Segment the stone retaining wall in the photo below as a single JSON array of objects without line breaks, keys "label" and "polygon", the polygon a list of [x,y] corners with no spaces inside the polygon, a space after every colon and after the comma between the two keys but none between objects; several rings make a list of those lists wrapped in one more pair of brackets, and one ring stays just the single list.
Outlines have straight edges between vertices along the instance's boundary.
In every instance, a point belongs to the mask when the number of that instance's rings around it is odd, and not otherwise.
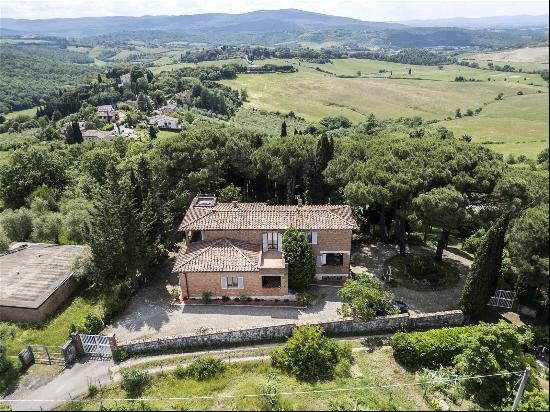
[{"label": "stone retaining wall", "polygon": [[[227,346],[251,342],[282,340],[291,335],[293,330],[301,324],[295,323],[277,325],[247,329],[221,331],[202,334],[193,334],[152,339],[138,340],[126,342],[118,342],[118,348],[126,351],[131,354],[177,350],[195,347]],[[327,333],[332,335],[382,333],[389,333],[401,330],[416,330],[463,325],[465,318],[463,312],[459,310],[431,313],[416,315],[404,314],[377,318],[367,322],[362,322],[351,319],[343,319],[312,324],[322,326]]]}]

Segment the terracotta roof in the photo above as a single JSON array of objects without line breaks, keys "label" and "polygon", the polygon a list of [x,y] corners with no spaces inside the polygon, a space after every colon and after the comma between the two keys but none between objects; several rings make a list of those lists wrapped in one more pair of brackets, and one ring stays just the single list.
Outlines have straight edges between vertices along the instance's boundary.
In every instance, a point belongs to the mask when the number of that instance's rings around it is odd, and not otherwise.
[{"label": "terracotta roof", "polygon": [[245,242],[233,239],[221,238],[221,239],[202,241],[192,243],[180,251],[173,269],[174,272],[247,272],[258,271],[260,253],[259,246]]},{"label": "terracotta roof", "polygon": [[300,207],[287,205],[277,206],[268,205],[264,203],[219,203],[209,207],[200,207],[195,204],[196,198],[186,214],[179,228],[180,231],[189,230],[266,230],[270,229],[279,230],[285,230],[292,226],[301,230],[331,229],[350,230],[357,227],[350,206],[344,205],[304,205]]}]

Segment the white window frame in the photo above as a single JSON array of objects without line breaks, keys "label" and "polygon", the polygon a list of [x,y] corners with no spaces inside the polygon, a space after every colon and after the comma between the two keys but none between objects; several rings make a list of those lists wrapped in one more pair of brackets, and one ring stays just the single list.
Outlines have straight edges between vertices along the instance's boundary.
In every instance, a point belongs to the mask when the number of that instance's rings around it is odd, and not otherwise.
[{"label": "white window frame", "polygon": [[315,245],[317,244],[317,232],[315,231],[304,231],[306,232],[302,232],[305,234],[307,242],[310,244]]},{"label": "white window frame", "polygon": [[221,279],[221,288],[224,289],[244,289],[244,279],[243,277],[233,276],[222,276]]},{"label": "white window frame", "polygon": [[279,239],[281,234],[277,232],[268,232],[265,234],[267,238],[267,249],[265,250],[279,250],[280,246],[279,245]]}]

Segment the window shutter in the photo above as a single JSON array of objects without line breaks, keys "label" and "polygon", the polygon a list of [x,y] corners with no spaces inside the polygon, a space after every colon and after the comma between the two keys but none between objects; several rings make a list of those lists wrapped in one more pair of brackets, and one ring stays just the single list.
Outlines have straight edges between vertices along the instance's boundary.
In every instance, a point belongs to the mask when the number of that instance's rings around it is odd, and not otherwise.
[{"label": "window shutter", "polygon": [[317,266],[322,266],[322,263],[323,257],[321,254],[320,256],[316,256],[316,262]]},{"label": "window shutter", "polygon": [[221,277],[221,288],[223,289],[227,289],[227,278],[225,277]]},{"label": "window shutter", "polygon": [[262,236],[262,249],[265,253],[267,251],[268,247],[268,237],[267,233],[263,233]]},{"label": "window shutter", "polygon": [[244,289],[244,278],[242,277],[238,277],[238,289]]},{"label": "window shutter", "polygon": [[315,231],[313,231],[311,236],[312,242],[310,243],[314,244],[317,244],[317,232]]},{"label": "window shutter", "polygon": [[326,265],[326,261],[327,255],[325,254],[323,254],[321,255],[322,259],[322,265]]},{"label": "window shutter", "polygon": [[277,233],[278,250],[278,251],[282,251],[282,240],[283,236],[282,233]]}]

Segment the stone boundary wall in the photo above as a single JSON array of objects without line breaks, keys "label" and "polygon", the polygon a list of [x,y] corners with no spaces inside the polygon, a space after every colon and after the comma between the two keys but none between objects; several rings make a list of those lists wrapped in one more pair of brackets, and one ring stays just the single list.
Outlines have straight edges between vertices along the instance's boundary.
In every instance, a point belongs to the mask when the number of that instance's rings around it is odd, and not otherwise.
[{"label": "stone boundary wall", "polygon": [[[225,346],[254,342],[281,340],[291,335],[293,330],[298,326],[305,323],[290,323],[288,324],[276,325],[247,329],[218,331],[204,334],[192,334],[151,339],[137,340],[126,342],[118,342],[118,348],[132,354],[178,350],[196,347]],[[327,333],[331,335],[381,333],[389,333],[404,330],[418,330],[462,325],[465,321],[465,317],[462,311],[458,310],[439,312],[416,315],[403,314],[376,318],[366,322],[357,321],[349,318],[308,324],[318,325],[324,328]]]}]

